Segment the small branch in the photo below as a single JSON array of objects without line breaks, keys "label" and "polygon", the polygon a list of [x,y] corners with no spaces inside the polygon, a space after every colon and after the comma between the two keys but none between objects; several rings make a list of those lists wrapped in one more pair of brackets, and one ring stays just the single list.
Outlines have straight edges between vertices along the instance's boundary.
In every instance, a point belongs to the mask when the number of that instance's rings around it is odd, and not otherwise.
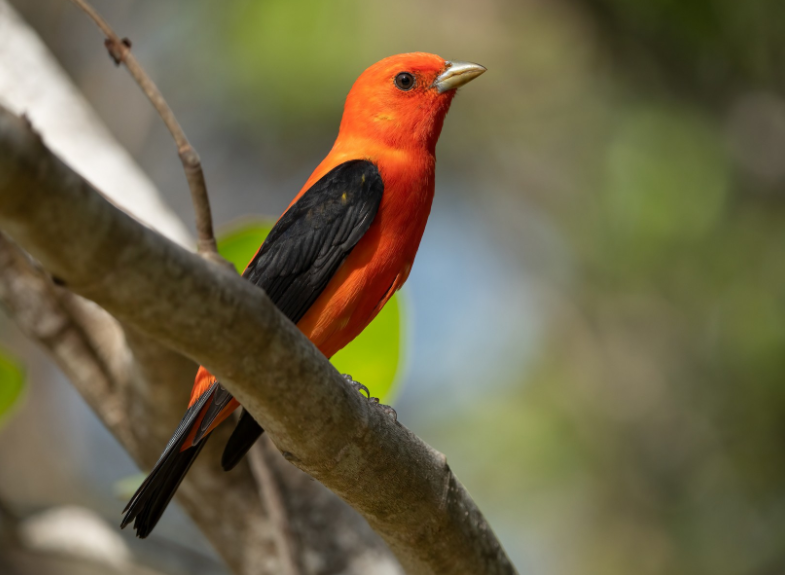
[{"label": "small branch", "polygon": [[173,137],[177,146],[178,152],[190,190],[195,213],[195,217],[198,239],[198,252],[210,260],[227,266],[226,261],[218,255],[206,182],[198,154],[187,138],[180,124],[158,88],[131,52],[131,42],[127,38],[121,39],[93,7],[85,0],[70,0],[91,18],[106,36],[105,45],[116,65],[124,64],[131,75],[155,108]]},{"label": "small branch", "polygon": [[274,527],[276,545],[281,563],[281,575],[301,575],[302,571],[297,558],[297,547],[288,517],[288,513],[279,484],[280,479],[274,474],[269,463],[269,457],[281,457],[270,444],[268,437],[263,436],[252,448],[248,454],[251,471],[259,488],[260,496],[266,508],[269,517]]}]

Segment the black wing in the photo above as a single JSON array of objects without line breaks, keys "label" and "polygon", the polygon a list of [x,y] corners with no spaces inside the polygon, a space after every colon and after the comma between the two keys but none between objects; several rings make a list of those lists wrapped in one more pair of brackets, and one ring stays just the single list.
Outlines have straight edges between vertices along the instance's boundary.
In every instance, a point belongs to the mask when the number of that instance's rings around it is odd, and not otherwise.
[{"label": "black wing", "polygon": [[[377,168],[369,161],[355,160],[337,166],[315,184],[284,214],[273,228],[257,254],[242,275],[264,289],[275,304],[293,322],[298,322],[321,293],[349,253],[369,228],[377,212],[383,193],[383,183]],[[226,444],[222,460],[222,467],[228,471],[240,461],[264,430],[244,411],[240,421]]]},{"label": "black wing", "polygon": [[[383,193],[383,183],[377,168],[369,161],[355,160],[337,166],[310,188],[278,221],[242,276],[266,290],[270,298],[288,318],[297,323],[324,289],[347,256],[370,226],[377,213]],[[231,399],[231,394],[216,381],[186,413],[180,426],[153,470],[126,507],[122,527],[133,520],[138,536],[145,537],[151,532],[193,462],[205,444],[205,434],[210,425]],[[227,470],[236,465],[264,430],[245,412],[225,448],[222,464]],[[192,445],[183,450],[181,445],[205,409]]]},{"label": "black wing", "polygon": [[384,186],[376,165],[364,160],[352,160],[337,166],[318,181],[280,218],[243,274],[246,279],[263,288],[275,304],[290,320],[297,323],[321,293],[342,263],[370,226],[380,205]]}]

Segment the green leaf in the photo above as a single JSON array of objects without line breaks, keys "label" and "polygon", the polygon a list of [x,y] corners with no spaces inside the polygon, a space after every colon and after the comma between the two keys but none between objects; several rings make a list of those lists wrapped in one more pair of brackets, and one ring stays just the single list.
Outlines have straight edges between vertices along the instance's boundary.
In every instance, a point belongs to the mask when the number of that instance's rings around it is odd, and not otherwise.
[{"label": "green leaf", "polygon": [[[402,365],[405,309],[405,300],[399,292],[391,298],[381,312],[357,338],[332,358],[333,365],[342,373],[350,374],[355,380],[361,382],[371,390],[371,394],[380,398],[383,403],[390,402],[398,390],[400,366]],[[235,224],[218,238],[218,248],[221,255],[234,264],[239,273],[243,270],[253,257],[274,224],[272,220],[258,219],[246,219]]]},{"label": "green leaf", "polygon": [[0,424],[6,418],[14,407],[20,400],[24,387],[25,377],[24,370],[21,364],[11,356],[1,351],[0,352]]}]

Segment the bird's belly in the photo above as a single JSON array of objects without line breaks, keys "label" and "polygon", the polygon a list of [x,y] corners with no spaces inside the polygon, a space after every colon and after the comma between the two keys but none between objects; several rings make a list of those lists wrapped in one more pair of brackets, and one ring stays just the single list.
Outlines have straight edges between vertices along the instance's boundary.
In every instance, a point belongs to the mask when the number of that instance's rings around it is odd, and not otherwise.
[{"label": "bird's belly", "polygon": [[329,358],[355,338],[375,317],[392,294],[403,285],[410,271],[424,231],[432,203],[434,188],[432,159],[414,168],[408,156],[403,156],[400,164],[389,159],[377,162],[385,183],[384,195],[373,223],[354,248],[320,295],[297,325],[306,336]]},{"label": "bird's belly", "polygon": [[400,249],[394,237],[386,237],[373,225],[352,251],[321,294],[298,324],[298,328],[312,341],[323,354],[329,358],[355,338],[374,318],[393,291],[399,288],[409,271],[414,257],[410,250]]}]

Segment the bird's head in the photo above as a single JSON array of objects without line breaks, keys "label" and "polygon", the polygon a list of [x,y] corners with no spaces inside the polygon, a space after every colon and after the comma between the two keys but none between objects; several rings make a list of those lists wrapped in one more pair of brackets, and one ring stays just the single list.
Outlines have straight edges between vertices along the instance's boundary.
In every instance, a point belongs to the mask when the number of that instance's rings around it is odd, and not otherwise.
[{"label": "bird's head", "polygon": [[447,61],[436,55],[425,53],[410,53],[388,57],[376,63],[363,72],[354,84],[347,98],[341,125],[341,134],[346,137],[367,138],[382,142],[394,148],[426,148],[433,151],[442,128],[444,118],[457,89],[486,71],[484,67],[477,64]]}]

